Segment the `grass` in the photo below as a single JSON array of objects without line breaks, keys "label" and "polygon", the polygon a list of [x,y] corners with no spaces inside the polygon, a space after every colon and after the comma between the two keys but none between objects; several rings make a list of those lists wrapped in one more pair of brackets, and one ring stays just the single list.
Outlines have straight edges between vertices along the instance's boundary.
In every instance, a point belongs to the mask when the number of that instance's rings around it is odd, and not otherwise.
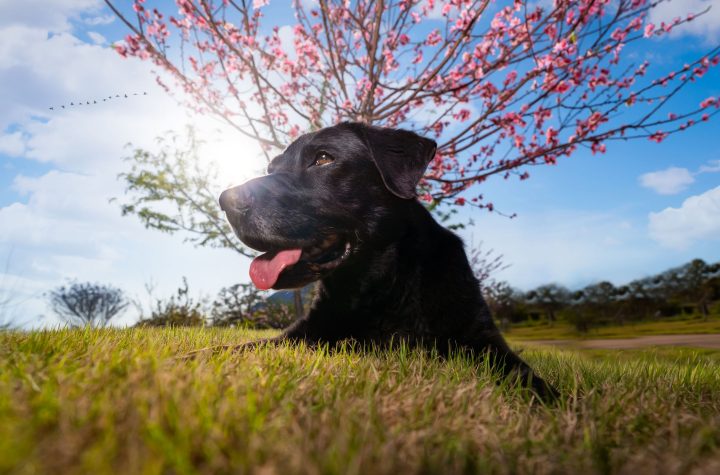
[{"label": "grass", "polygon": [[257,338],[261,333],[227,329],[132,329],[124,330],[70,330],[0,333],[0,474],[73,473],[191,474],[196,473],[320,474],[535,473],[655,473],[678,474],[720,473],[720,355],[716,352],[685,349],[621,352],[585,352],[529,347],[522,355],[567,396],[554,408],[530,403],[525,392],[506,384],[497,386],[491,369],[460,356],[445,360],[406,348],[362,354],[348,347],[335,352],[297,347],[263,348],[240,355],[225,351],[185,361],[174,358],[196,348]]},{"label": "grass", "polygon": [[623,325],[617,325],[598,327],[585,334],[578,333],[573,326],[565,322],[556,322],[553,326],[549,326],[546,321],[528,325],[514,325],[508,334],[512,339],[521,340],[542,340],[583,338],[594,339],[625,338],[654,335],[691,334],[720,334],[720,316],[713,316],[706,320],[699,318],[669,318],[657,321],[630,323]]}]

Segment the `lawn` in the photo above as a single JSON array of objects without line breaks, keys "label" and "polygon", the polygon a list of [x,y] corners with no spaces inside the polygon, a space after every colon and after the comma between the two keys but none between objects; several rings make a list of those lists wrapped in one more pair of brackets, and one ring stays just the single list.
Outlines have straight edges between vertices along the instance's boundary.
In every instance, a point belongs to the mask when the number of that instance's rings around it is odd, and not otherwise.
[{"label": "lawn", "polygon": [[593,339],[616,338],[630,338],[651,335],[700,334],[720,334],[720,316],[715,315],[706,320],[699,317],[695,318],[679,317],[659,320],[598,327],[593,329],[587,333],[581,334],[576,331],[574,327],[565,322],[557,322],[551,326],[544,322],[537,322],[533,324],[522,324],[513,326],[508,333],[509,338],[520,340],[540,340],[586,338]]},{"label": "lawn", "polygon": [[448,360],[406,349],[362,353],[346,347],[335,352],[297,347],[263,348],[248,353],[209,353],[190,361],[175,358],[195,348],[256,338],[259,332],[212,329],[132,329],[128,330],[69,330],[0,334],[0,473],[20,474],[41,473],[145,473],[379,474],[460,473],[720,473],[720,354],[690,349],[671,349],[616,352],[581,352],[546,348],[527,348],[522,355],[566,395],[558,406],[549,407],[530,403],[527,393],[508,385],[495,386],[492,370],[458,355]]}]

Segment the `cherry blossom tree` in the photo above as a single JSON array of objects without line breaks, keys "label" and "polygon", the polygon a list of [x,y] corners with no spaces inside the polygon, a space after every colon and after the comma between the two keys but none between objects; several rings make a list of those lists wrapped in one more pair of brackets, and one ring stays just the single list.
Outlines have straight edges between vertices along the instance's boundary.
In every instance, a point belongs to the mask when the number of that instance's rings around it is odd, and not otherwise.
[{"label": "cherry blossom tree", "polygon": [[[634,43],[659,39],[705,12],[693,12],[658,26],[647,21],[648,15],[662,0],[293,0],[291,17],[273,0],[221,0],[131,1],[104,0],[129,31],[125,40],[114,45],[120,55],[149,61],[156,66],[158,83],[193,110],[217,117],[240,133],[258,142],[268,160],[303,133],[346,120],[409,129],[438,140],[438,151],[419,187],[420,197],[433,210],[440,204],[477,206],[492,211],[496,208],[475,187],[493,175],[525,180],[532,166],[555,163],[585,147],[602,154],[610,141],[646,138],[660,143],[670,134],[687,129],[720,112],[720,99],[713,97],[674,111],[672,98],[720,62],[720,48],[714,47],[676,71],[663,71],[646,61],[635,62],[624,56]],[[197,244],[230,247],[247,256],[252,253],[229,240],[229,226],[209,204],[205,178],[184,180],[200,189],[203,201],[187,200],[188,190],[167,185],[160,194],[153,184],[167,183],[163,156],[137,151],[135,156],[149,158],[125,177],[134,196],[122,211],[137,214],[147,226],[167,231],[185,230]]]},{"label": "cherry blossom tree", "polygon": [[674,71],[661,71],[646,61],[633,62],[624,56],[633,43],[658,39],[705,12],[688,12],[686,16],[658,25],[647,22],[648,13],[664,0],[294,0],[292,24],[273,24],[268,0],[176,0],[172,9],[167,2],[133,0],[131,12],[122,1],[104,0],[130,31],[124,42],[114,45],[120,55],[152,61],[158,68],[158,81],[170,91],[183,90],[189,107],[218,117],[239,132],[259,142],[268,158],[302,133],[345,120],[407,128],[436,138],[440,147],[421,185],[421,197],[427,201],[495,208],[472,188],[492,175],[527,179],[532,165],[553,164],[585,147],[602,154],[611,141],[644,138],[660,143],[669,135],[708,120],[720,110],[720,99],[711,96],[697,104],[685,104],[683,110],[669,110],[674,96],[720,62],[718,46]]}]

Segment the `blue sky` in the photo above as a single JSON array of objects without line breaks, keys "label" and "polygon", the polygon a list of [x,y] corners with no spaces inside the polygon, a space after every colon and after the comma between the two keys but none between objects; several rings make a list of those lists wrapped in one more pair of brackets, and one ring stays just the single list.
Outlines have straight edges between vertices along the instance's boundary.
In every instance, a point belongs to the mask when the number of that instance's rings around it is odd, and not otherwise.
[{"label": "blue sky", "polygon": [[[7,269],[0,279],[0,293],[15,297],[5,316],[28,326],[57,325],[47,308],[43,293],[71,279],[107,282],[126,289],[131,296],[146,302],[145,284],[153,285],[158,296],[170,293],[185,275],[198,295],[213,296],[223,286],[247,280],[248,260],[225,250],[198,249],[182,242],[182,238],[145,230],[135,219],[121,217],[117,205],[108,201],[124,191],[116,176],[124,168],[125,143],[154,148],[154,138],[168,130],[181,131],[187,122],[195,124],[208,142],[202,157],[217,163],[223,173],[218,188],[245,180],[259,172],[263,162],[251,151],[257,148],[210,118],[193,116],[156,86],[149,65],[119,58],[108,46],[125,32],[98,0],[16,1],[0,0],[0,265]],[[484,184],[483,194],[502,211],[519,215],[515,220],[475,210],[463,210],[459,219],[475,223],[462,232],[467,242],[477,241],[503,255],[510,267],[498,276],[523,289],[553,281],[575,288],[605,278],[619,284],[697,258],[720,261],[720,121],[716,120],[671,137],[659,145],[646,141],[610,144],[606,155],[581,153],[556,165],[531,169],[531,179],[523,182],[494,179]],[[648,42],[636,52],[664,68],[676,67],[720,41],[720,4],[707,15],[668,39]],[[720,72],[716,68],[681,98],[694,105],[710,95],[720,96]],[[698,11],[718,1],[678,0],[662,5],[653,19],[669,19],[688,10]],[[47,110],[52,106],[118,94],[130,93],[130,97],[70,110]],[[128,324],[136,317],[129,311],[123,321]],[[148,92],[148,96],[132,96],[132,92]],[[280,1],[271,3],[272,8],[282,8]]]}]

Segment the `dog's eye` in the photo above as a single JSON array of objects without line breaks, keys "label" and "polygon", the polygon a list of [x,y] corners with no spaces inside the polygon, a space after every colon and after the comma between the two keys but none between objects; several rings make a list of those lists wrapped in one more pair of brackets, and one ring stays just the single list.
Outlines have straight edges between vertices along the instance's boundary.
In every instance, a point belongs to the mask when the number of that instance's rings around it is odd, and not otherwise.
[{"label": "dog's eye", "polygon": [[315,166],[321,166],[326,165],[333,162],[335,160],[334,159],[331,155],[326,152],[319,152],[316,157],[316,159],[314,163]]}]

